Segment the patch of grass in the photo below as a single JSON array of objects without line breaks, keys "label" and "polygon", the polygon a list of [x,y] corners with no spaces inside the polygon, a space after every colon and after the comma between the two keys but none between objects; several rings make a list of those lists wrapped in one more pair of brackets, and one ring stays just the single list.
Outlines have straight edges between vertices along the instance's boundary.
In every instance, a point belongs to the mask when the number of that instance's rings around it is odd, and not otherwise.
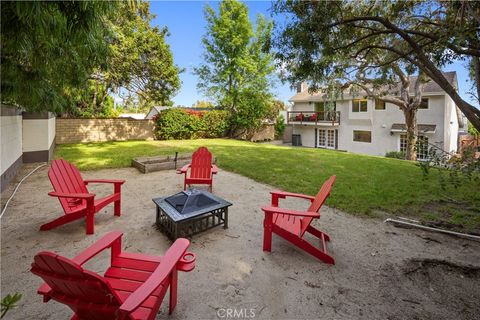
[{"label": "patch of grass", "polygon": [[447,197],[456,201],[473,205],[480,203],[480,195],[475,188],[467,183],[456,189],[443,190],[438,182],[438,173],[434,169],[425,179],[419,168],[413,163],[402,160],[340,152],[329,150],[278,146],[226,139],[205,139],[201,140],[165,141],[136,141],[57,145],[56,157],[62,157],[74,163],[82,170],[123,167],[130,166],[132,157],[163,155],[192,151],[201,146],[207,146],[217,158],[217,164],[224,169],[285,190],[313,195],[317,193],[323,182],[331,175],[337,175],[337,181],[327,204],[353,214],[372,215],[375,210],[381,210],[393,213],[403,212],[417,217],[426,211],[411,210],[408,208],[419,208],[426,204],[441,201]]},{"label": "patch of grass", "polygon": [[432,202],[410,207],[409,215],[418,216],[423,223],[436,227],[453,229],[460,232],[465,232],[480,235],[480,200],[474,198],[469,202],[439,201]]}]

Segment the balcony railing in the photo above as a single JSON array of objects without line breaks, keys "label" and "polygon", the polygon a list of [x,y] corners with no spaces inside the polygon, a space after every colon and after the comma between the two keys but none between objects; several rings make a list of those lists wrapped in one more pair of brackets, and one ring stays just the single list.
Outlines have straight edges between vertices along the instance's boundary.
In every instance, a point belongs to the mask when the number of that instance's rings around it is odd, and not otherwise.
[{"label": "balcony railing", "polygon": [[292,111],[287,113],[287,122],[294,124],[321,125],[340,125],[340,111],[328,111],[324,112],[304,111]]}]

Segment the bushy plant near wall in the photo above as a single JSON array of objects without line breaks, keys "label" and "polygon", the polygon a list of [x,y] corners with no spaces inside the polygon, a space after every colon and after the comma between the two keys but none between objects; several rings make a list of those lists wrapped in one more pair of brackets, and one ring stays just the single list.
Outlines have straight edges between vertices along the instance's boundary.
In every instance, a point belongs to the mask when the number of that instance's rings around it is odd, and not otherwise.
[{"label": "bushy plant near wall", "polygon": [[158,115],[154,117],[155,125],[155,135],[158,140],[181,139],[215,138],[224,136],[229,126],[229,115],[227,111],[220,110],[202,111],[187,110],[176,108],[172,108],[161,111]]},{"label": "bushy plant near wall", "polygon": [[403,159],[404,161],[405,157],[405,153],[402,151],[391,151],[386,153],[385,157],[390,158]]},{"label": "bushy plant near wall", "polygon": [[285,119],[286,118],[282,115],[279,115],[276,119],[274,127],[275,131],[275,138],[279,139],[282,138],[284,132],[286,128]]},{"label": "bushy plant near wall", "polygon": [[199,130],[195,134],[195,138],[210,138],[225,137],[226,133],[229,128],[229,112],[224,110],[213,110],[211,111],[206,111],[202,112],[199,123]]}]

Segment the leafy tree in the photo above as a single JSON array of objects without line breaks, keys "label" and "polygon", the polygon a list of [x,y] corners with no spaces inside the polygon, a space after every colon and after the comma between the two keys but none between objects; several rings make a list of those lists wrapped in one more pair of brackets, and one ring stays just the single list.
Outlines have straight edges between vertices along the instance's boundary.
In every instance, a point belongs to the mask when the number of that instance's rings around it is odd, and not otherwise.
[{"label": "leafy tree", "polygon": [[114,93],[123,98],[125,109],[140,111],[146,111],[155,105],[172,105],[171,97],[177,92],[180,86],[179,74],[182,70],[174,65],[172,53],[165,39],[169,31],[165,28],[161,29],[151,26],[151,20],[155,17],[149,12],[149,3],[140,1],[134,6],[122,2],[117,15],[108,20],[108,26],[112,31],[113,36],[108,40],[110,52],[105,65],[100,65],[92,75],[91,80],[95,82],[94,91],[90,101],[80,104],[87,108],[95,108],[96,104],[101,108],[104,101],[110,94]]},{"label": "leafy tree", "polygon": [[[105,118],[118,117],[120,113],[120,109],[114,109],[114,101],[112,97],[107,94],[107,90],[103,85],[88,79],[88,87],[80,90],[76,90],[72,94],[72,101],[74,108],[70,108],[68,111],[63,113],[61,116],[85,118]],[[95,99],[95,95],[101,95],[103,99]]]},{"label": "leafy tree", "polygon": [[261,124],[268,111],[272,98],[269,88],[272,82],[271,75],[275,71],[269,49],[272,24],[262,16],[258,15],[255,30],[248,18],[248,10],[245,4],[235,0],[225,0],[219,6],[218,15],[210,5],[205,8],[205,15],[207,22],[207,32],[202,41],[205,50],[203,56],[204,62],[193,71],[199,78],[197,88],[216,101],[216,103],[231,113],[231,122],[230,135],[235,134],[239,129],[249,131],[257,129]]},{"label": "leafy tree", "polygon": [[468,123],[468,133],[473,136],[476,137],[480,137],[480,134],[479,130],[475,129],[471,123]]},{"label": "leafy tree", "polygon": [[108,22],[115,35],[110,44],[111,54],[108,58],[107,65],[99,70],[93,77],[95,81],[100,81],[110,90],[136,97],[141,109],[148,109],[154,105],[172,105],[171,97],[175,95],[180,87],[179,74],[182,70],[174,64],[172,53],[164,38],[168,36],[168,31],[166,27],[161,29],[151,26],[151,22],[154,17],[149,10],[149,2],[140,1],[134,8],[126,3],[122,3],[119,14]]},{"label": "leafy tree", "polygon": [[284,111],[287,110],[287,107],[284,102],[276,99],[272,99],[270,107],[266,116],[266,120],[267,119],[271,121],[275,121],[278,118],[280,111]]},{"label": "leafy tree", "polygon": [[2,103],[19,105],[30,111],[60,111],[70,106],[71,98],[71,92],[87,85],[87,80],[95,67],[104,63],[108,54],[108,43],[104,40],[110,36],[109,29],[105,27],[106,16],[115,13],[119,3],[107,1],[61,1],[55,2],[39,1],[19,2],[1,2],[1,81]]},{"label": "leafy tree", "polygon": [[192,108],[213,108],[215,107],[213,103],[209,101],[199,100],[197,100],[193,105],[192,103]]},{"label": "leafy tree", "polygon": [[[327,85],[328,89],[324,91],[329,99],[335,98],[347,90],[354,95],[366,96],[380,103],[392,103],[399,107],[404,114],[406,126],[407,145],[405,157],[409,160],[416,160],[416,148],[418,132],[417,125],[417,111],[421,103],[424,84],[429,81],[421,71],[418,77],[412,78],[411,74],[414,70],[403,59],[396,59],[396,55],[378,48],[358,52],[359,48],[352,46],[349,50],[345,49],[341,53],[325,50],[321,52],[320,58],[327,61],[321,61],[324,73],[322,80]],[[300,30],[313,28],[317,21],[306,19],[303,13],[295,16],[294,22],[286,28],[278,40],[279,48],[278,55],[282,61],[286,62],[287,68],[292,71],[290,75],[292,79],[298,76],[310,76],[311,71],[303,68],[302,63],[291,59],[293,52],[304,51],[312,55],[316,55],[317,51],[323,49],[311,48],[304,49],[304,33]],[[338,46],[341,35],[334,33],[322,34],[322,43],[326,43],[325,47],[331,45]],[[387,43],[392,40],[390,34],[378,34],[375,40],[380,43]],[[296,3],[291,6],[304,6],[304,3]],[[385,65],[384,61],[392,61]],[[364,45],[360,40],[359,45]]]},{"label": "leafy tree", "polygon": [[[352,59],[373,54],[381,57],[376,61],[369,61],[367,66],[370,70],[379,68],[384,79],[385,73],[382,69],[396,63],[403,65],[408,74],[420,72],[437,83],[453,100],[476,128],[480,130],[480,110],[461,98],[454,87],[445,77],[441,71],[441,67],[455,60],[470,60],[477,65],[480,54],[479,28],[480,24],[480,3],[464,1],[400,1],[392,2],[368,0],[363,2],[347,1],[320,1],[312,2],[296,1],[278,2],[275,6],[275,12],[291,14],[292,20],[288,23],[278,44],[280,61],[291,72],[285,76],[295,83],[309,78],[313,83],[313,88],[317,88],[335,75],[348,73],[352,70],[342,70],[345,59]],[[480,80],[475,85],[480,89]],[[480,73],[476,73],[477,80]]]}]

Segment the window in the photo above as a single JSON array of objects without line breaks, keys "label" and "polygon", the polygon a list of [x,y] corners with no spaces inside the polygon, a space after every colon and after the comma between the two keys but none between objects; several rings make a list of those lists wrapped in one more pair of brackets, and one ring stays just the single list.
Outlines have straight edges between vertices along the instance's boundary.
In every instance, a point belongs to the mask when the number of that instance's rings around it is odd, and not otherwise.
[{"label": "window", "polygon": [[352,102],[352,112],[367,112],[367,99],[354,99]]},{"label": "window", "polygon": [[326,102],[317,102],[313,105],[315,106],[315,111],[318,112],[318,120],[331,120],[330,118],[335,114],[336,106],[336,102],[334,101],[328,101]]},{"label": "window", "polygon": [[324,112],[325,110],[325,103],[323,102],[316,102],[314,103],[315,109],[315,111],[318,112]]},{"label": "window", "polygon": [[320,112],[322,112],[330,110],[336,110],[336,102],[334,101],[328,101],[326,102],[315,102],[315,111]]},{"label": "window", "polygon": [[[428,149],[428,137],[424,136],[418,136],[416,145],[417,159],[418,160],[423,160],[428,159],[429,152]],[[400,137],[400,151],[406,153],[407,147],[407,138],[406,134],[401,134]]]},{"label": "window", "polygon": [[371,131],[366,131],[354,130],[353,133],[353,141],[362,142],[366,142],[371,143]]},{"label": "window", "polygon": [[429,105],[429,99],[427,98],[422,98],[421,102],[418,108],[419,109],[428,109]]},{"label": "window", "polygon": [[375,110],[385,110],[386,108],[386,103],[384,101],[377,99],[375,101]]}]

